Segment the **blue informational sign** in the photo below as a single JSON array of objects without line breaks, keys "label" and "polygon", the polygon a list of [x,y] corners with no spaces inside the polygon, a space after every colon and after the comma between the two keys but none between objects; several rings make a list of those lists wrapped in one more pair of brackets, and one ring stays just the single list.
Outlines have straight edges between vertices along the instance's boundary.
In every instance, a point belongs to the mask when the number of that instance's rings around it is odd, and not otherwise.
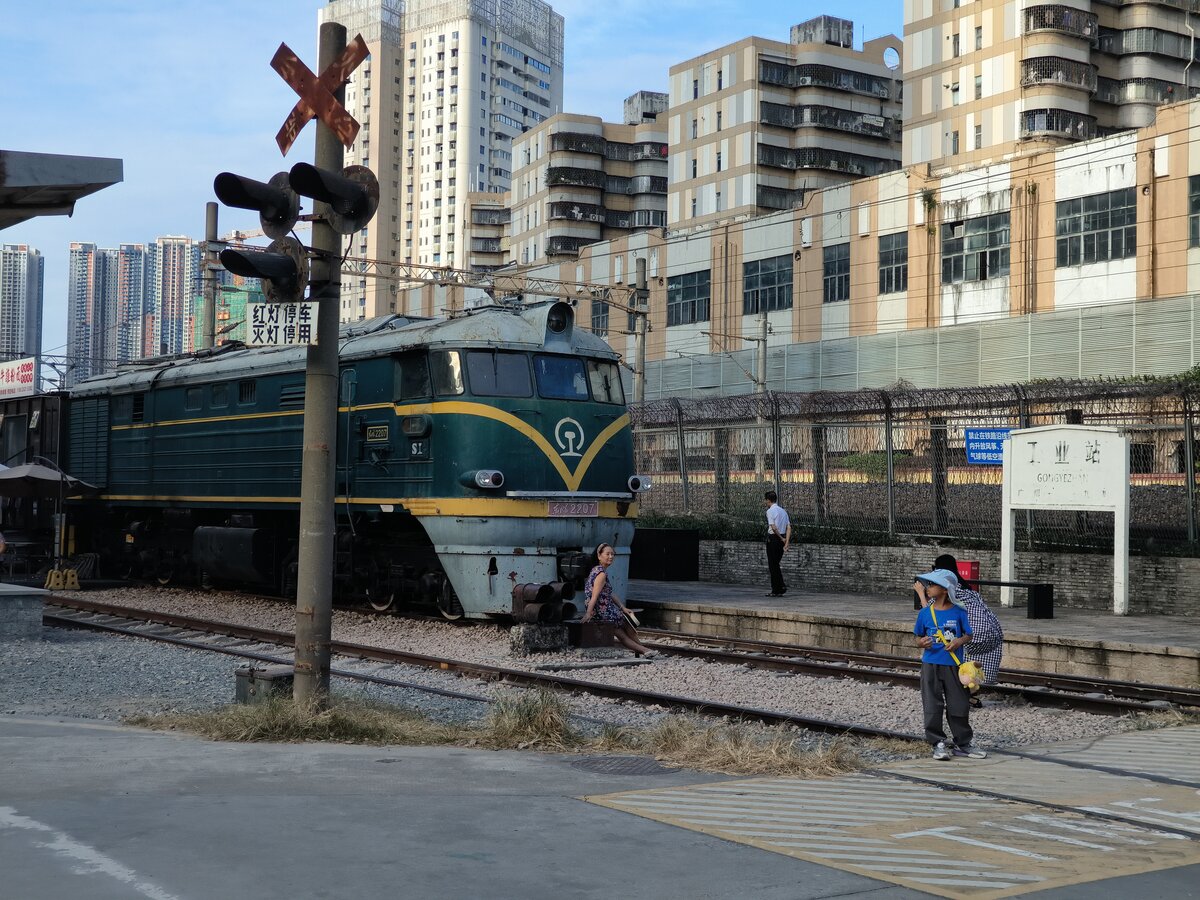
[{"label": "blue informational sign", "polygon": [[965,433],[966,460],[970,464],[995,465],[1001,465],[1003,461],[1003,444],[1011,429],[1007,428],[994,428],[986,429],[966,428]]}]

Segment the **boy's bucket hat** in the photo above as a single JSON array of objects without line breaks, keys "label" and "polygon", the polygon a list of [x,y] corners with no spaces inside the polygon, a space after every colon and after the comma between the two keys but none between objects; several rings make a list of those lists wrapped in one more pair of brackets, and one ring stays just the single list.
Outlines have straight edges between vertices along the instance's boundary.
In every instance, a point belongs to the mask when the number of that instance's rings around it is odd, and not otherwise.
[{"label": "boy's bucket hat", "polygon": [[916,576],[917,580],[929,584],[936,584],[946,589],[950,601],[956,606],[964,607],[963,603],[957,596],[959,582],[956,574],[946,569],[935,569],[930,572]]}]

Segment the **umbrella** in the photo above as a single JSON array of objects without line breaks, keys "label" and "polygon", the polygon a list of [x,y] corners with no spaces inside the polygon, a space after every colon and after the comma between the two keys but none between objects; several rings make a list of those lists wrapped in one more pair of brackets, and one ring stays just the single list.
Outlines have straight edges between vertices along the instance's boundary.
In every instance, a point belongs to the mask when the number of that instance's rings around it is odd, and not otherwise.
[{"label": "umbrella", "polygon": [[55,469],[36,463],[29,463],[0,470],[0,497],[40,497],[73,496],[98,490],[96,487]]}]

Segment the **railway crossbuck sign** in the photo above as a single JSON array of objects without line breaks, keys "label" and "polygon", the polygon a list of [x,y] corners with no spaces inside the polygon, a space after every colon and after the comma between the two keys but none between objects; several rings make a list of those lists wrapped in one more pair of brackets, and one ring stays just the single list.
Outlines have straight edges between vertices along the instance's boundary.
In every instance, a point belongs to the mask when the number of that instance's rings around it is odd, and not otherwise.
[{"label": "railway crossbuck sign", "polygon": [[313,118],[320,118],[347,148],[351,146],[360,128],[359,124],[336,98],[333,93],[348,81],[350,75],[369,54],[366,42],[359,34],[346,47],[343,53],[317,77],[285,43],[281,43],[270,64],[300,97],[276,137],[277,143],[285,157],[304,125]]}]

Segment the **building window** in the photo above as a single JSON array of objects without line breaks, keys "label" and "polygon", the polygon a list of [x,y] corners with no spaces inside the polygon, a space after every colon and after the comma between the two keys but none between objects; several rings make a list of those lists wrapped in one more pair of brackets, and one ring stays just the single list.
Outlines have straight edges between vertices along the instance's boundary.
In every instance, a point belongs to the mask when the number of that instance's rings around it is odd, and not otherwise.
[{"label": "building window", "polygon": [[715,196],[715,211],[718,212],[722,211],[722,198],[721,191],[717,190]]},{"label": "building window", "polygon": [[956,130],[951,132],[950,139],[950,153],[953,155],[959,153],[960,146],[959,135],[959,131]]},{"label": "building window", "polygon": [[699,81],[694,79],[692,85],[693,95],[693,99],[698,99],[699,95]]},{"label": "building window", "polygon": [[697,214],[697,198],[692,198],[690,206],[691,218],[695,218]]},{"label": "building window", "polygon": [[959,283],[966,281],[982,281],[1009,275],[1010,235],[1010,214],[1006,212],[946,224],[942,230],[942,284]]},{"label": "building window", "polygon": [[1136,201],[1134,187],[1056,202],[1056,267],[1060,268],[1133,257],[1136,252]]},{"label": "building window", "polygon": [[973,149],[977,150],[981,149],[982,143],[982,124],[978,124],[974,126],[973,145]]},{"label": "building window", "polygon": [[723,70],[717,70],[717,90],[719,91],[723,89]]},{"label": "building window", "polygon": [[716,117],[716,129],[719,133],[722,129],[722,112],[717,110]]},{"label": "building window", "polygon": [[708,321],[711,290],[710,269],[668,278],[667,288],[667,326],[673,326]]},{"label": "building window", "polygon": [[593,300],[591,304],[591,330],[597,336],[603,338],[607,336],[609,324],[609,304],[603,301]]},{"label": "building window", "polygon": [[881,235],[879,239],[879,294],[903,292],[907,290],[908,272],[908,236],[906,231],[893,234]]},{"label": "building window", "polygon": [[716,172],[722,172],[722,154],[719,150],[716,154]]},{"label": "building window", "polygon": [[975,50],[978,51],[983,49],[983,30],[981,26],[975,26]]},{"label": "building window", "polygon": [[823,251],[824,276],[823,287],[823,303],[847,301],[850,296],[850,243],[845,243],[825,247]]},{"label": "building window", "polygon": [[951,92],[951,106],[958,106],[960,102],[960,86],[958,82],[954,82],[951,86],[950,90]]},{"label": "building window", "polygon": [[771,258],[746,262],[743,266],[743,313],[748,316],[765,312],[792,308],[793,303],[792,292],[793,257],[789,253]]},{"label": "building window", "polygon": [[960,34],[955,32],[952,36],[952,57],[957,58],[961,55],[960,40]]},{"label": "building window", "polygon": [[691,138],[695,140],[698,136],[698,119],[693,118],[691,124]]},{"label": "building window", "polygon": [[974,99],[977,100],[982,99],[982,76],[977,74],[974,78]]},{"label": "building window", "polygon": [[1200,176],[1194,175],[1189,177],[1189,246],[1194,247],[1200,246]]},{"label": "building window", "polygon": [[691,164],[691,178],[697,178],[698,172],[698,159],[692,159]]}]

